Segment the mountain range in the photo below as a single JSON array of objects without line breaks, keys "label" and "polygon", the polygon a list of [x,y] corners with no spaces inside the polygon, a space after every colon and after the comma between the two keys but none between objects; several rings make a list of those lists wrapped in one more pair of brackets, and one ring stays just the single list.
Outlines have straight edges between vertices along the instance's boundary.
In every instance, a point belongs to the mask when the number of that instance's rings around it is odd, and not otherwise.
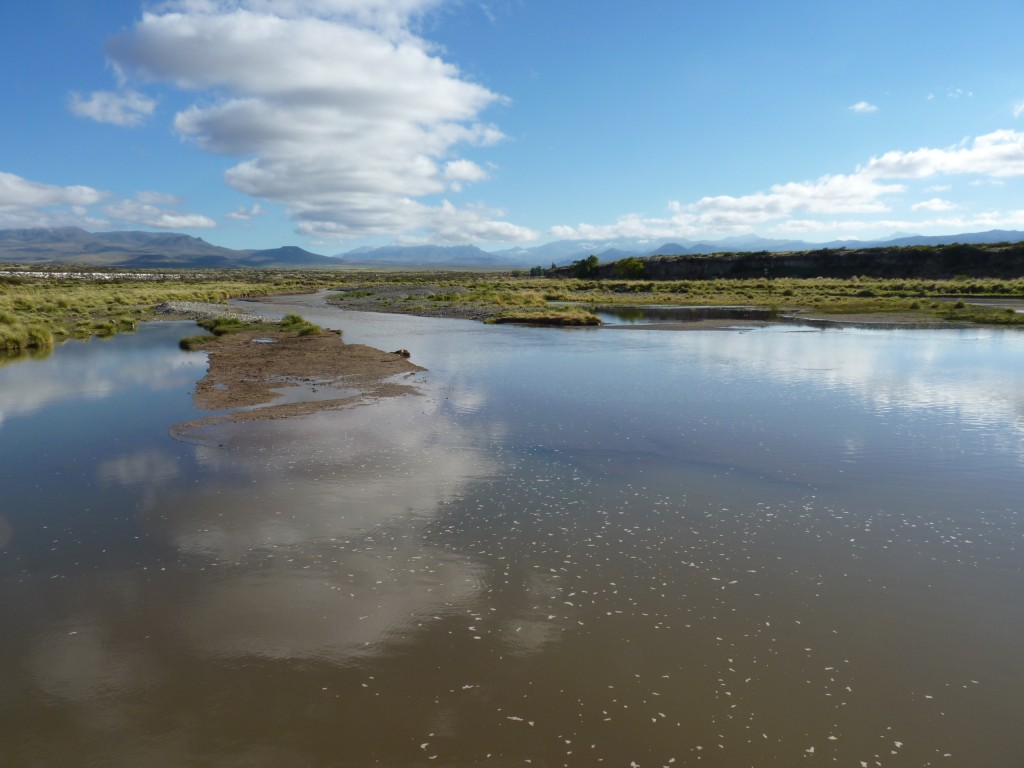
[{"label": "mountain range", "polygon": [[26,263],[95,266],[114,266],[126,268],[268,268],[325,267],[337,265],[336,260],[292,246],[260,250],[236,250],[213,245],[202,239],[183,234],[134,231],[91,232],[75,227],[16,229],[0,230],[0,261]]},{"label": "mountain range", "polygon": [[0,262],[142,268],[314,268],[331,267],[405,269],[521,269],[537,266],[564,265],[595,254],[603,263],[633,256],[710,254],[724,252],[777,252],[891,246],[938,245],[953,243],[978,244],[1024,241],[1024,232],[1002,230],[941,236],[899,235],[876,241],[839,240],[822,243],[743,236],[710,241],[679,240],[668,242],[627,238],[588,241],[562,240],[530,248],[515,248],[489,252],[472,245],[452,246],[404,246],[364,247],[330,256],[319,255],[294,246],[260,250],[237,250],[214,245],[200,238],[182,234],[133,231],[91,232],[75,227],[0,230]]}]

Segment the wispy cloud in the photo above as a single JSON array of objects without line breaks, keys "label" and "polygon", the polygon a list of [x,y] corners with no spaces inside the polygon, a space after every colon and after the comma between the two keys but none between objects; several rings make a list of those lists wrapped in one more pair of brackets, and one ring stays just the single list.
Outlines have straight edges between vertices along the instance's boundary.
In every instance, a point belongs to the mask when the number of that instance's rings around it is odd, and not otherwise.
[{"label": "wispy cloud", "polygon": [[69,107],[73,114],[98,122],[130,127],[138,125],[154,113],[156,101],[136,91],[128,90],[121,92],[97,91],[85,97],[75,91],[69,95]]},{"label": "wispy cloud", "polygon": [[879,111],[879,107],[866,101],[860,101],[847,108],[851,111],[858,113],[871,113]]},{"label": "wispy cloud", "polygon": [[[945,176],[980,176],[982,181],[997,182],[1010,177],[1024,176],[1024,132],[1000,130],[945,148],[926,148],[910,151],[892,151],[873,158],[850,174],[827,175],[813,181],[792,182],[773,185],[768,191],[739,196],[706,197],[691,203],[671,202],[666,217],[646,217],[631,213],[608,225],[564,225],[551,228],[552,236],[567,239],[609,239],[617,237],[689,237],[750,231],[756,224],[780,230],[822,231],[883,226],[882,219],[820,219],[815,217],[892,214],[894,199],[906,191],[908,181]],[[956,205],[940,197],[909,206],[911,212],[934,212],[951,210]],[[1018,212],[1010,212],[1003,221],[994,213],[974,218],[976,222],[1000,226],[1017,219]],[[947,219],[947,223],[972,221],[967,219]],[[904,221],[902,228],[915,225]]]},{"label": "wispy cloud", "polygon": [[1024,112],[1024,99],[1014,104],[1012,111],[1013,116],[1015,119],[1020,117]]},{"label": "wispy cloud", "polygon": [[263,211],[262,207],[257,203],[249,208],[244,207],[240,207],[233,212],[225,214],[226,218],[238,221],[248,221],[261,214]]},{"label": "wispy cloud", "polygon": [[104,213],[114,220],[161,229],[203,229],[217,227],[216,221],[202,214],[180,212],[175,208],[181,203],[176,197],[150,192],[141,192],[133,199],[124,199],[103,207]]},{"label": "wispy cloud", "polygon": [[353,238],[418,230],[438,240],[529,240],[535,232],[494,218],[483,209],[425,202],[429,198],[457,192],[488,177],[482,167],[462,153],[494,145],[504,138],[500,129],[482,118],[484,111],[507,100],[469,79],[438,53],[439,48],[413,32],[413,19],[446,0],[171,0],[154,7],[130,31],[113,39],[107,49],[117,68],[128,75],[168,83],[200,95],[198,101],[174,116],[177,133],[212,152],[248,158],[226,171],[226,183],[247,195],[283,204],[301,233],[321,238]]}]

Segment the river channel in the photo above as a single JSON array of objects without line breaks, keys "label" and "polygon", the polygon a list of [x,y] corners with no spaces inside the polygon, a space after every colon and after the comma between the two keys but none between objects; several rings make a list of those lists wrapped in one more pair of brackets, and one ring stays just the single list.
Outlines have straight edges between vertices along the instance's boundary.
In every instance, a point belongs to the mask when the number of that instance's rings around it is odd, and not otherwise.
[{"label": "river channel", "polygon": [[274,317],[291,311],[343,332],[346,341],[408,351],[425,368],[419,394],[288,420],[226,424],[194,441],[171,438],[170,426],[203,416],[190,401],[206,355],[179,351],[176,340],[196,331],[192,323],[145,323],[136,334],[63,344],[48,358],[0,366],[0,766],[622,766],[1018,766],[1024,764],[1024,334],[1010,330],[818,330],[791,324],[677,332],[643,328],[531,328],[336,310],[317,297],[289,297],[251,306]]}]

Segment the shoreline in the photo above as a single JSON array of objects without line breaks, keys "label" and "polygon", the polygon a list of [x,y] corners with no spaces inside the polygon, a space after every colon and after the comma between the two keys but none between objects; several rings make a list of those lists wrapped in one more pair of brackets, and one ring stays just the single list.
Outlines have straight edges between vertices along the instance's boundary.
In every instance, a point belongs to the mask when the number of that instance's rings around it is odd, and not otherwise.
[{"label": "shoreline", "polygon": [[[591,327],[618,330],[631,328],[649,330],[729,330],[741,322],[744,326],[759,327],[774,325],[803,325],[824,330],[845,328],[907,330],[948,330],[978,327],[1000,327],[1000,325],[946,320],[924,312],[909,311],[828,313],[814,310],[783,309],[775,320],[742,321],[735,319],[700,319],[626,325],[602,323]],[[423,284],[412,287],[400,285],[376,287],[370,296],[367,291],[356,288],[329,292],[323,299],[324,305],[334,309],[448,319],[462,319],[493,323],[506,308],[473,303],[434,302],[428,297],[453,290],[434,284]],[[974,302],[980,306],[1005,307],[1024,309],[1024,303],[1017,300],[988,299]],[[639,303],[622,303],[604,306],[631,307],[667,307],[686,309],[707,305]],[[770,311],[771,305],[749,304],[741,308]],[[739,305],[712,305],[722,310]],[[513,321],[530,326],[529,320]],[[262,298],[245,301],[262,302]]]}]

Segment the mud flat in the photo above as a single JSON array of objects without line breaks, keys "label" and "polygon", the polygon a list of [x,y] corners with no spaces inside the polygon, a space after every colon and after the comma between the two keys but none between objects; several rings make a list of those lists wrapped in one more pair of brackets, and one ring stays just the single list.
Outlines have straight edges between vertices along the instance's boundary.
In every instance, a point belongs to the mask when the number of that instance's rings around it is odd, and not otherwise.
[{"label": "mud flat", "polygon": [[201,427],[219,423],[286,418],[355,405],[371,400],[417,393],[412,378],[425,369],[412,363],[400,352],[388,352],[358,344],[345,344],[339,333],[331,332],[302,336],[286,332],[268,332],[253,330],[222,336],[205,347],[209,361],[208,374],[195,386],[194,403],[203,410],[233,410],[201,420],[184,422],[172,428],[172,434],[181,437]]}]

